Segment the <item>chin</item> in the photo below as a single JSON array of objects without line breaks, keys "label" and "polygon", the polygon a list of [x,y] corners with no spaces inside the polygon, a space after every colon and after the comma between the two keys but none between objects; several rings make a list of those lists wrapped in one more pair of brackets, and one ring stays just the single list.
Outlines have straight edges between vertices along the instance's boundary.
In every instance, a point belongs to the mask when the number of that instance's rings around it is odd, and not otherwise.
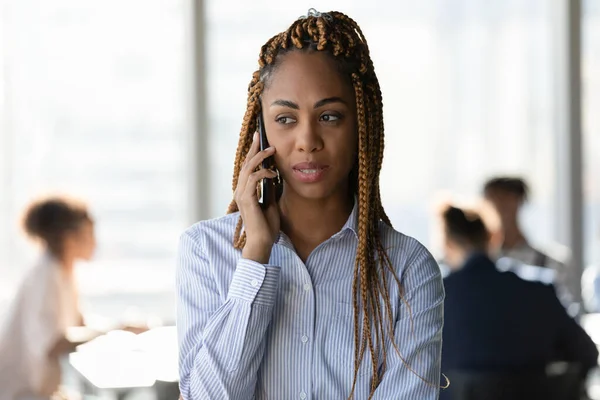
[{"label": "chin", "polygon": [[326,199],[332,196],[337,192],[334,188],[332,191],[332,186],[327,184],[326,182],[322,182],[324,183],[301,185],[294,187],[290,187],[291,191],[300,197],[309,200],[321,200]]}]

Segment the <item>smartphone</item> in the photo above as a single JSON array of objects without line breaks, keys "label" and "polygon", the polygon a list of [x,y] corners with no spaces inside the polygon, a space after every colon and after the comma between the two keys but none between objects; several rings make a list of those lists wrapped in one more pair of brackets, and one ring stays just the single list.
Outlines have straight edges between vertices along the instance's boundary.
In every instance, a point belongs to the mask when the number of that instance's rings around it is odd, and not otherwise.
[{"label": "smartphone", "polygon": [[[264,208],[267,208],[274,199],[274,186],[272,178],[265,178],[261,180],[258,199],[259,204]],[[258,124],[260,147],[260,151],[267,149],[269,145],[266,134],[263,116],[261,111],[258,117]],[[274,160],[272,155],[262,161],[261,166],[264,169],[274,169]]]}]

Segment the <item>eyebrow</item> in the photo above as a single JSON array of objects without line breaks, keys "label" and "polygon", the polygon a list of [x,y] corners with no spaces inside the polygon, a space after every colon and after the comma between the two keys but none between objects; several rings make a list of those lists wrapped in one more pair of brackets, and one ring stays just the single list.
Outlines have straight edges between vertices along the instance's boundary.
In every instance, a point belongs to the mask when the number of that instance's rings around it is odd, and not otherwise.
[{"label": "eyebrow", "polygon": [[[347,102],[340,97],[331,97],[320,100],[315,103],[313,107],[314,109],[333,103],[341,103],[347,105]],[[278,99],[273,102],[270,106],[279,106],[291,108],[296,110],[300,109],[299,105],[293,102],[288,100]]]},{"label": "eyebrow", "polygon": [[294,109],[299,110],[299,105],[291,101],[287,100],[277,99],[279,100],[275,100],[271,105],[272,106],[281,106],[290,108]]},{"label": "eyebrow", "polygon": [[316,102],[313,107],[316,109],[317,108],[333,103],[341,103],[345,105],[347,105],[346,101],[345,101],[340,97],[329,97],[331,98],[326,98]]}]

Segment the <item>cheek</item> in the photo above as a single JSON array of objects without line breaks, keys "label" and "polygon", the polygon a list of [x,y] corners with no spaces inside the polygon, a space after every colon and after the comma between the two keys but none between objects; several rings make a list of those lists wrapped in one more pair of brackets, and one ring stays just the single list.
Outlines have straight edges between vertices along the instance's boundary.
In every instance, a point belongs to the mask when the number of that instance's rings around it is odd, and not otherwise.
[{"label": "cheek", "polygon": [[358,137],[354,124],[349,131],[348,130],[342,139],[342,141],[345,145],[345,151],[349,156],[352,160],[353,164],[356,159],[358,154]]},{"label": "cheek", "polygon": [[293,149],[294,144],[294,140],[293,132],[279,132],[275,133],[267,134],[267,139],[269,143],[269,146],[276,148],[276,153],[283,153],[281,154],[289,153],[291,149]]},{"label": "cheek", "polygon": [[94,248],[95,244],[95,237],[92,235],[86,235],[83,239],[82,243],[82,247],[86,253],[90,250]]},{"label": "cheek", "polygon": [[293,139],[293,135],[273,135],[273,137],[268,139],[269,141],[269,145],[275,148],[276,150],[274,157],[275,162],[276,166],[280,166],[281,167],[286,165],[286,161],[290,160],[295,148]]},{"label": "cheek", "polygon": [[332,137],[331,143],[328,143],[330,149],[332,149],[331,153],[332,153],[338,165],[343,166],[343,170],[348,170],[348,172],[353,168],[356,161],[357,155],[357,147],[355,141],[345,136],[343,137],[333,139]]},{"label": "cheek", "polygon": [[285,162],[286,158],[282,153],[277,152],[274,157],[275,165],[276,169],[277,168],[281,171],[286,164]]}]

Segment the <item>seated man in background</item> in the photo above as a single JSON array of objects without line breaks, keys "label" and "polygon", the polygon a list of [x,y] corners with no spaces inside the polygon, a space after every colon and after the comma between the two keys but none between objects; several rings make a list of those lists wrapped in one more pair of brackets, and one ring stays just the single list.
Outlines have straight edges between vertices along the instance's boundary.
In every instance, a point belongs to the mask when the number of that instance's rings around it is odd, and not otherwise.
[{"label": "seated man in background", "polygon": [[[551,285],[523,280],[511,272],[500,272],[488,255],[489,234],[480,216],[454,207],[449,207],[443,212],[445,260],[453,272],[444,280],[446,292],[445,307],[445,324],[443,332],[442,370],[451,380],[450,389],[441,391],[441,399],[463,400],[452,393],[458,389],[452,384],[454,372],[487,372],[497,375],[507,374],[517,376],[545,376],[547,365],[555,361],[565,361],[575,363],[580,367],[580,384],[584,379],[589,370],[597,364],[598,352],[594,343],[581,327],[568,315],[558,299]],[[515,400],[514,394],[492,398],[497,399]],[[533,380],[528,380],[528,385],[534,385]],[[533,395],[532,400],[540,398]]]},{"label": "seated man in background", "polygon": [[569,305],[575,298],[574,293],[577,286],[573,284],[574,277],[570,275],[566,258],[560,261],[533,247],[527,239],[519,223],[519,212],[528,199],[529,195],[529,187],[523,179],[516,177],[497,177],[489,180],[485,183],[483,191],[485,199],[489,201],[495,210],[499,219],[502,239],[498,253],[491,256],[499,258],[509,258],[517,261],[526,266],[548,268],[554,271],[554,281],[558,295],[564,305]]}]

